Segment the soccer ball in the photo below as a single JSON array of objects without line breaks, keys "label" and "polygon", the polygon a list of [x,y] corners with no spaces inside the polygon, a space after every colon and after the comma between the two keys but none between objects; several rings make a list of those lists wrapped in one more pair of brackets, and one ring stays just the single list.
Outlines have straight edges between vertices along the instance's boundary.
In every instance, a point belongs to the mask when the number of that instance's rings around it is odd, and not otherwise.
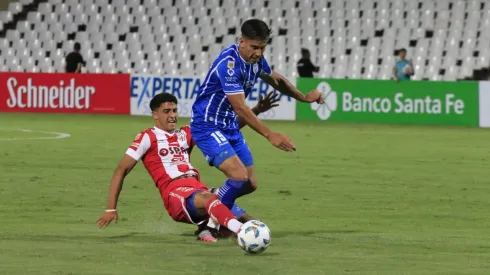
[{"label": "soccer ball", "polygon": [[242,249],[248,253],[255,254],[261,253],[266,250],[269,246],[271,242],[271,233],[269,229],[263,222],[256,220],[252,220],[243,224],[237,236],[237,240],[238,244]]}]

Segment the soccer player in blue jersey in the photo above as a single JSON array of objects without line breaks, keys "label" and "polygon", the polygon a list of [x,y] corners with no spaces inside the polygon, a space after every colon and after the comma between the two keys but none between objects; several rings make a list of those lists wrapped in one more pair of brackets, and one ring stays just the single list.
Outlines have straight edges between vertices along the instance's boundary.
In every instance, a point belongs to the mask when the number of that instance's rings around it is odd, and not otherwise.
[{"label": "soccer player in blue jersey", "polygon": [[237,198],[254,191],[257,187],[252,155],[240,131],[240,125],[247,125],[259,134],[263,136],[274,146],[286,152],[291,152],[297,150],[290,138],[283,134],[275,132],[268,128],[245,103],[245,99],[251,91],[258,78],[260,78],[283,94],[290,96],[301,102],[311,103],[315,102],[323,103],[322,97],[319,91],[314,90],[305,95],[296,88],[283,76],[272,71],[263,54],[270,37],[271,31],[265,22],[257,19],[251,19],[244,22],[241,28],[242,35],[238,43],[225,48],[215,60],[212,65],[200,88],[195,102],[192,107],[191,132],[196,144],[203,153],[208,163],[222,171],[228,178],[224,185],[220,187],[217,193],[222,203],[231,208]]}]

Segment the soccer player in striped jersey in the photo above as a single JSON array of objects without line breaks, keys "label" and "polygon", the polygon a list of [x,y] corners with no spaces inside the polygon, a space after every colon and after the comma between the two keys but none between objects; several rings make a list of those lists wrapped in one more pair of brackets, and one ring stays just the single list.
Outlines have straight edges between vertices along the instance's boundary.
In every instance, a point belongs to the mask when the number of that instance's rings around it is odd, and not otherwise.
[{"label": "soccer player in striped jersey", "polygon": [[191,132],[197,146],[203,153],[209,165],[214,166],[223,172],[228,179],[219,189],[217,193],[222,203],[231,209],[235,201],[239,197],[252,192],[257,188],[257,184],[252,155],[240,131],[240,126],[247,125],[264,137],[274,146],[286,152],[291,152],[297,150],[290,138],[281,133],[274,132],[258,119],[256,115],[245,103],[245,99],[251,91],[259,77],[284,95],[290,96],[301,102],[312,103],[323,103],[320,91],[313,90],[306,95],[302,93],[287,80],[284,76],[272,71],[263,54],[271,33],[270,29],[265,22],[257,19],[251,19],[244,22],[240,29],[242,34],[238,43],[224,49],[212,64],[200,88],[195,102],[192,107]]},{"label": "soccer player in striped jersey", "polygon": [[[194,142],[188,125],[177,129],[178,114],[176,97],[166,92],[155,96],[150,102],[150,107],[156,126],[145,130],[137,135],[116,168],[112,177],[107,208],[97,221],[98,227],[106,227],[113,221],[118,221],[117,204],[124,180],[140,159],[159,190],[167,212],[177,222],[196,224],[205,224],[210,219],[236,234],[242,223],[236,219],[249,217],[243,210],[236,206],[233,207],[233,212],[223,205],[216,195],[209,191],[207,187],[201,182],[199,172],[190,164],[190,156]],[[277,97],[270,93],[266,98],[261,97],[256,107],[253,108],[255,113],[259,114],[277,106]],[[198,238],[207,242],[215,242],[216,238],[205,228],[200,228]]]}]

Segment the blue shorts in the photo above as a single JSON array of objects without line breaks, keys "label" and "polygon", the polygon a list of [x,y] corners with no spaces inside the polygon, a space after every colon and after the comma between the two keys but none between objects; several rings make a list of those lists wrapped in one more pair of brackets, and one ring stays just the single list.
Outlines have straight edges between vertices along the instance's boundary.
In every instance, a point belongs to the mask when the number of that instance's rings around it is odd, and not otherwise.
[{"label": "blue shorts", "polygon": [[205,124],[191,124],[190,128],[193,140],[195,141],[197,147],[201,150],[209,165],[217,168],[227,159],[235,155],[237,155],[245,167],[253,165],[253,158],[249,148],[245,141],[242,134],[239,129],[222,129],[210,123]]}]

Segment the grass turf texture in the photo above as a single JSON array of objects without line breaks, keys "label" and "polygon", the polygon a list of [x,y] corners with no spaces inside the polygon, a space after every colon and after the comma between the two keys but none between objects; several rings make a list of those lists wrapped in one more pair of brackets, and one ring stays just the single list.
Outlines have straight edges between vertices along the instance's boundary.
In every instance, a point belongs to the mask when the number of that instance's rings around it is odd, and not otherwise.
[{"label": "grass turf texture", "polygon": [[[294,153],[283,153],[247,128],[244,132],[255,158],[259,190],[238,200],[238,204],[272,228],[273,244],[264,254],[247,257],[232,241],[226,240],[213,244],[198,242],[193,235],[194,226],[175,223],[168,217],[156,188],[140,162],[126,179],[119,203],[120,222],[105,229],[96,228],[95,221],[106,206],[110,178],[117,163],[138,132],[153,125],[151,117],[32,114],[0,114],[0,270],[1,274],[321,274],[488,274],[490,269],[489,200],[490,184],[488,169],[490,132],[482,129],[461,128],[283,122],[266,122],[274,130],[284,132],[293,138],[298,150]],[[209,186],[220,186],[226,179],[216,170],[206,165],[201,152],[195,149],[192,157],[193,165],[200,170],[203,181]],[[25,129],[69,133],[72,137],[55,140],[1,140],[7,138],[34,138],[36,133],[8,130]],[[180,119],[181,126],[189,121]]]}]

